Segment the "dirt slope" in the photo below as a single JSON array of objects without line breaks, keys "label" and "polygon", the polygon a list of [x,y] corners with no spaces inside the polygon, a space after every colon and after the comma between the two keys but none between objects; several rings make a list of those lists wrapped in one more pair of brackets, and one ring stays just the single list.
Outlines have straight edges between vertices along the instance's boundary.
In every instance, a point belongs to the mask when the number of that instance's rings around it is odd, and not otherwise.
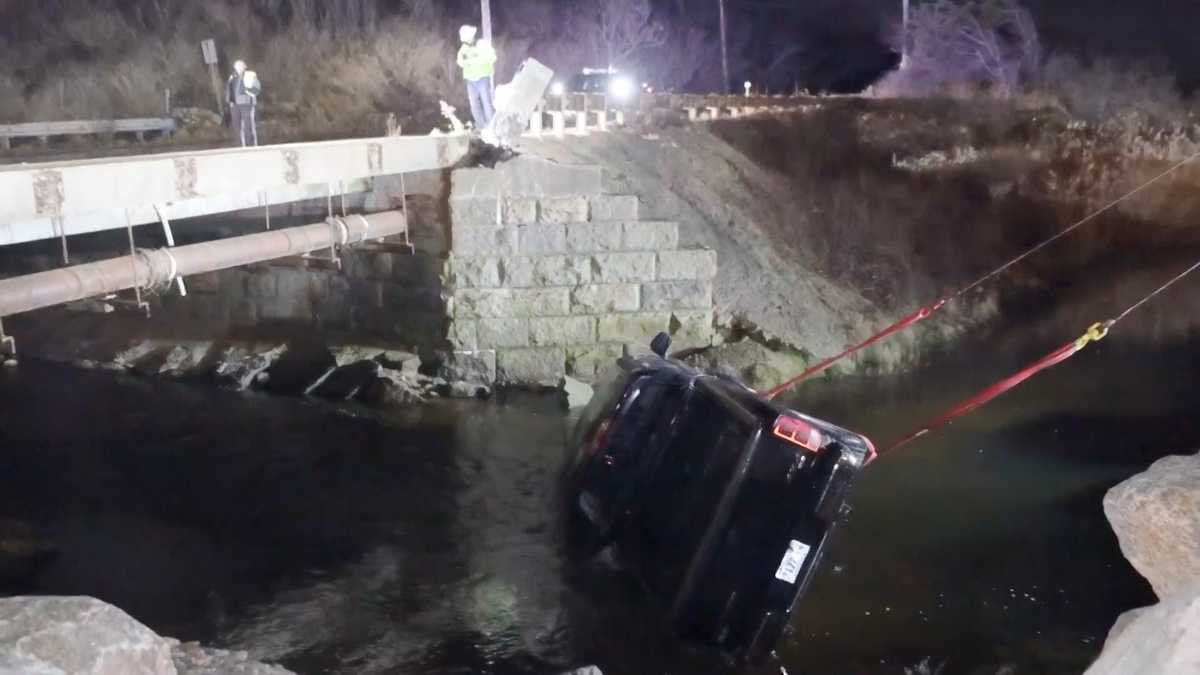
[{"label": "dirt slope", "polygon": [[798,207],[784,177],[760,167],[700,126],[666,130],[649,138],[631,134],[598,135],[562,143],[550,141],[525,144],[522,149],[562,162],[600,164],[605,170],[607,192],[639,195],[644,215],[681,223],[681,246],[717,249],[720,262],[715,291],[719,324],[728,325],[739,316],[755,324],[766,335],[820,354],[842,346],[848,334],[878,312],[874,306],[853,288],[831,282],[812,268],[809,255],[799,259],[777,244],[780,236],[787,236]]},{"label": "dirt slope", "polygon": [[[680,221],[685,244],[717,249],[720,271],[715,290],[719,324],[730,327],[740,318],[761,330],[760,341],[789,347],[806,356],[826,356],[975,278],[1200,149],[1200,128],[1163,133],[1127,122],[1090,126],[1068,118],[1060,109],[1031,109],[998,101],[877,100],[846,97],[823,99],[806,111],[700,124],[677,123],[570,139],[525,141],[520,149],[562,162],[598,164],[604,168],[609,192],[640,195],[646,215]],[[946,309],[938,317],[870,352],[857,365],[871,369],[912,365],[934,346],[1001,314],[1038,321],[1048,335],[1075,329],[1082,310],[1100,315],[1119,298],[1133,297],[1185,261],[1200,256],[1199,199],[1200,167],[1187,167]],[[1168,335],[1185,338],[1194,320],[1172,322]],[[1110,274],[1114,253],[1123,260],[1119,274]],[[1156,311],[1172,314],[1168,302]]]}]

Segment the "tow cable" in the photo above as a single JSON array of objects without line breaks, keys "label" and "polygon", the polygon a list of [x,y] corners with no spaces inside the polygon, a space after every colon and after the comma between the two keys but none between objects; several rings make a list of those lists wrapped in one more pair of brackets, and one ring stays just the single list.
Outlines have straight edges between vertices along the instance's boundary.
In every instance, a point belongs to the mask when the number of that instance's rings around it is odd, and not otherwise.
[{"label": "tow cable", "polygon": [[1135,311],[1200,268],[1200,260],[1190,267],[1129,307],[1112,319],[1092,325],[1082,336],[1039,359],[1023,369],[983,390],[953,407],[921,428],[899,439],[879,452],[876,457],[900,448],[948,424],[958,417],[968,414],[991,401],[1041,372],[1067,360],[1084,349],[1090,344],[1103,340],[1112,328]]},{"label": "tow cable", "polygon": [[[1172,174],[1200,157],[1199,150],[1168,169],[1052,236],[1046,239],[952,294],[933,303],[905,317],[859,344],[849,347],[841,353],[828,358],[809,368],[795,377],[762,394],[765,399],[772,400],[801,382],[826,370],[836,363],[865,349],[930,317],[949,303],[958,299],[1053,243],[1063,238]],[[1187,276],[1191,269],[1180,277]]]}]

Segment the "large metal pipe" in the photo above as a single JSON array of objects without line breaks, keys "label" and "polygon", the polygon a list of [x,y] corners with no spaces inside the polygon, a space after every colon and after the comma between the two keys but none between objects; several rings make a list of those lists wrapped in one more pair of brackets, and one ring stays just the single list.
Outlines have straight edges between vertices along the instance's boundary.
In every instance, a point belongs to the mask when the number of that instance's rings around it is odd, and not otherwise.
[{"label": "large metal pipe", "polygon": [[133,288],[149,289],[168,286],[177,278],[206,273],[280,258],[296,256],[336,246],[344,246],[404,233],[406,229],[405,215],[398,210],[371,215],[334,218],[324,223],[276,230],[168,249],[139,250],[137,254],[7,279],[0,280],[0,317],[104,295]]}]

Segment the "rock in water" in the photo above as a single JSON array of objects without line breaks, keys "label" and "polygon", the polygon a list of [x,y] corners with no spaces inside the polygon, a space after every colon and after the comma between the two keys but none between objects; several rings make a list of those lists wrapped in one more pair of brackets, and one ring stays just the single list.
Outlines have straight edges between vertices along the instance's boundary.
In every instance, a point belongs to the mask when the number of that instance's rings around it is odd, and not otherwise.
[{"label": "rock in water", "polygon": [[94,675],[178,675],[171,654],[171,642],[160,637],[119,609],[92,598],[78,597],[19,597],[0,600],[0,673]]},{"label": "rock in water", "polygon": [[397,350],[387,350],[377,357],[377,360],[389,369],[397,370],[407,376],[415,376],[419,374],[422,364],[421,359],[415,354],[408,352]]},{"label": "rock in water", "polygon": [[568,406],[572,410],[584,407],[591,401],[594,395],[594,391],[592,387],[584,383],[570,377],[566,377],[563,386],[563,390],[567,396]]},{"label": "rock in water", "polygon": [[1086,671],[1085,675],[1188,675],[1200,673],[1200,583],[1178,593],[1156,606],[1132,611],[1121,617],[1114,628],[1099,659]]},{"label": "rock in water", "polygon": [[1165,457],[1154,464],[1146,471],[1111,489],[1104,498],[1104,511],[1118,538],[1123,555],[1150,582],[1159,598],[1165,599],[1182,589],[1200,582],[1200,455]]},{"label": "rock in water", "polygon": [[496,368],[495,351],[485,351],[459,352],[448,354],[438,373],[441,378],[449,382],[466,382],[490,387],[496,380]]},{"label": "rock in water", "polygon": [[489,397],[491,393],[490,388],[483,385],[466,382],[454,382],[448,384],[445,388],[445,395],[452,399],[484,399]]},{"label": "rock in water", "polygon": [[218,379],[232,384],[240,389],[248,389],[287,352],[287,344],[264,347],[260,346],[235,345],[223,350],[216,368],[216,375]]},{"label": "rock in water", "polygon": [[159,375],[169,377],[184,377],[199,369],[207,357],[213,346],[210,341],[184,341],[170,349],[158,371]]},{"label": "rock in water", "polygon": [[285,669],[249,660],[247,652],[218,650],[159,636],[121,610],[96,599],[84,597],[16,597],[0,600],[0,675],[294,675]]},{"label": "rock in water", "polygon": [[304,393],[322,398],[345,401],[357,397],[362,390],[379,378],[383,368],[378,362],[369,360],[355,363],[336,368],[315,383]]},{"label": "rock in water", "polygon": [[364,402],[381,407],[401,408],[423,403],[434,393],[434,380],[420,376],[410,377],[400,372],[380,367],[377,378],[363,389],[360,397]]},{"label": "rock in water", "polygon": [[335,359],[336,365],[340,367],[349,365],[363,361],[376,360],[385,350],[385,348],[366,345],[351,344],[333,345],[330,350]]},{"label": "rock in water", "polygon": [[311,385],[336,365],[334,357],[323,343],[309,339],[291,341],[282,355],[277,358],[266,371],[267,379],[263,389],[270,393],[282,395],[297,395],[305,393]]},{"label": "rock in water", "polygon": [[178,675],[292,675],[290,672],[280,667],[250,661],[247,652],[219,650],[203,647],[197,643],[191,642],[176,646],[172,653]]}]

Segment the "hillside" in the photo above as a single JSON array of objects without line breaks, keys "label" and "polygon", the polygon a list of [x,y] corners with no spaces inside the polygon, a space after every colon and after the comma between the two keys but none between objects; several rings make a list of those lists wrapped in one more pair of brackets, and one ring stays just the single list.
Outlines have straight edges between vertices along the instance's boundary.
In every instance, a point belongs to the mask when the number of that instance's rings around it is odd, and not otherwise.
[{"label": "hillside", "polygon": [[[1197,150],[1195,128],[1167,133],[1144,130],[1131,122],[1088,125],[1055,108],[1028,108],[1004,101],[826,99],[799,113],[619,132],[566,142],[526,142],[522,149],[566,162],[597,163],[605,168],[612,192],[638,194],[652,215],[681,221],[690,243],[718,249],[722,266],[717,287],[719,320],[730,334],[756,333],[760,341],[810,355],[827,355],[975,278],[1139,185]],[[868,355],[861,365],[886,369],[917,360],[928,348],[988,318],[1020,316],[1030,328],[1061,338],[1109,314],[1198,254],[1200,233],[1192,224],[1200,210],[1194,187],[1200,179],[1200,167],[1189,165],[1110,211],[918,328]],[[1123,331],[1128,338],[1184,338],[1193,321],[1164,303],[1147,309],[1142,322]]]}]

